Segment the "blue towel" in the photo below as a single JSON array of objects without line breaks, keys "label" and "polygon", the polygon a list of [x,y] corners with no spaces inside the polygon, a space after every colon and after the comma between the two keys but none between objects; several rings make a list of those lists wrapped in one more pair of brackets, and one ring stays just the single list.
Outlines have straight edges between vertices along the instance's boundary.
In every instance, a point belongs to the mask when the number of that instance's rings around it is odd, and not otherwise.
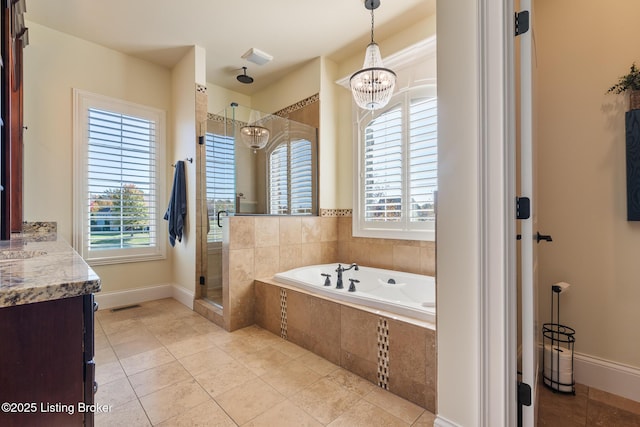
[{"label": "blue towel", "polygon": [[184,161],[177,161],[175,167],[175,172],[173,185],[168,208],[163,218],[168,221],[169,239],[171,246],[175,246],[175,241],[181,242],[183,234],[184,224],[187,209],[186,202],[186,189]]}]

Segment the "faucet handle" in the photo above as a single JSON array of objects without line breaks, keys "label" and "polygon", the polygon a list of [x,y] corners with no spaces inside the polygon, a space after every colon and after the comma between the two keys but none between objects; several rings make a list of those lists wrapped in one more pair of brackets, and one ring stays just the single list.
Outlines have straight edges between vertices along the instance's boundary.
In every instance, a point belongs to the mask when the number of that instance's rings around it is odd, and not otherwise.
[{"label": "faucet handle", "polygon": [[331,275],[326,273],[321,273],[321,276],[325,277],[324,286],[331,286],[331,282],[330,279]]},{"label": "faucet handle", "polygon": [[355,283],[360,283],[360,281],[356,279],[350,278],[349,281],[350,281],[350,285],[348,291],[349,292],[355,292],[356,290]]}]

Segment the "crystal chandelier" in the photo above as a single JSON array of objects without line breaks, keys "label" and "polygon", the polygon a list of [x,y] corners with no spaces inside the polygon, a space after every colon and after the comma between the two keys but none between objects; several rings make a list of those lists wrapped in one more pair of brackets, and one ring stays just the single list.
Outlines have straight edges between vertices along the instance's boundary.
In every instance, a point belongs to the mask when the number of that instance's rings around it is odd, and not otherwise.
[{"label": "crystal chandelier", "polygon": [[251,124],[246,126],[241,127],[240,132],[240,136],[245,145],[251,149],[256,153],[256,150],[261,149],[265,147],[269,139],[270,133],[269,129],[265,127],[253,124],[252,126]]},{"label": "crystal chandelier", "polygon": [[363,68],[352,75],[350,79],[350,85],[354,100],[359,107],[364,109],[375,110],[382,108],[389,102],[394,90],[397,76],[391,69],[384,68],[379,47],[374,41],[374,11],[380,4],[380,0],[365,0],[365,8],[371,11],[371,42],[367,47],[363,64]]}]

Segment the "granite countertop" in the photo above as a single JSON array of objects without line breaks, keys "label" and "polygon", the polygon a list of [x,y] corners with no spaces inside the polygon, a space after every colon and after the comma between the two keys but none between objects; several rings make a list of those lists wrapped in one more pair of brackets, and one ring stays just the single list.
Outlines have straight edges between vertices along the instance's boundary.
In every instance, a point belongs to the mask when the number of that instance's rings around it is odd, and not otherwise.
[{"label": "granite countertop", "polygon": [[100,291],[101,287],[100,279],[90,266],[64,240],[58,239],[55,233],[36,233],[17,237],[7,241],[0,241],[0,308],[59,299],[93,293]]}]

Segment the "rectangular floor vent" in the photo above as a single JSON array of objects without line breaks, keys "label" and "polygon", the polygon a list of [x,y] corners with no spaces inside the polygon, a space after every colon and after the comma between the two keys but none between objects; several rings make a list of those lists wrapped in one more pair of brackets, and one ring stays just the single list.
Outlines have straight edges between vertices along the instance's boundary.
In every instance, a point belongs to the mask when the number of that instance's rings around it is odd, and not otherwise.
[{"label": "rectangular floor vent", "polygon": [[135,304],[133,305],[125,306],[114,308],[113,307],[110,311],[112,312],[116,312],[131,309],[135,308],[139,308],[140,306],[139,304]]}]

